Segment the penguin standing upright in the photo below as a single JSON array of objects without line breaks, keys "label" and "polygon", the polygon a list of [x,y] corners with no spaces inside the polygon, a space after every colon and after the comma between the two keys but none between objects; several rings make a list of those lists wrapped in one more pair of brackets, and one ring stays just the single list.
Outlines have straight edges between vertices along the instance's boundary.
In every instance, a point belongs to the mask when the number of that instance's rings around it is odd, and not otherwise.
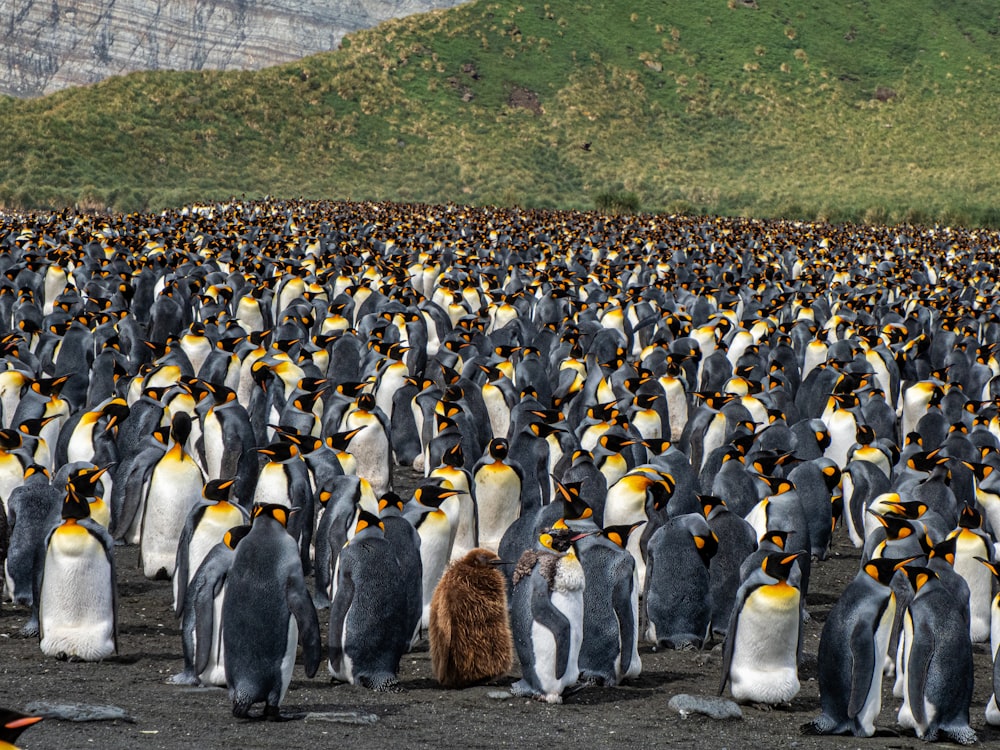
[{"label": "penguin standing upright", "polygon": [[419,551],[422,579],[422,604],[421,627],[429,627],[430,608],[434,590],[450,559],[456,528],[452,523],[452,518],[457,518],[458,512],[457,506],[451,514],[445,511],[443,505],[460,494],[458,490],[444,489],[436,485],[424,485],[415,489],[412,510],[406,514],[407,519],[412,523],[419,536]]},{"label": "penguin standing upright", "polygon": [[186,447],[192,421],[185,412],[179,412],[173,416],[171,427],[172,444],[153,467],[146,492],[139,540],[141,565],[145,576],[151,579],[172,577],[175,567],[178,542],[189,512],[198,503],[204,484],[204,478],[201,469]]},{"label": "penguin standing upright", "polygon": [[478,514],[479,532],[479,545],[496,552],[506,529],[518,518],[522,510],[521,498],[523,473],[519,465],[508,460],[509,443],[505,438],[494,438],[487,447],[487,453],[477,461],[472,470],[472,494]]},{"label": "penguin standing upright", "polygon": [[249,532],[250,525],[242,525],[230,529],[225,532],[221,541],[211,548],[193,574],[185,590],[180,608],[182,647],[184,670],[167,680],[172,684],[226,686],[222,632],[222,606],[224,601],[226,579],[233,562],[236,546]]},{"label": "penguin standing upright", "polygon": [[818,676],[822,714],[805,727],[806,731],[817,734],[852,734],[859,737],[871,737],[874,733],[874,723],[881,709],[883,665],[889,642],[896,609],[896,598],[890,587],[893,574],[908,561],[880,558],[866,563],[844,591],[828,615],[821,632],[818,659]]},{"label": "penguin standing upright", "polygon": [[757,548],[757,540],[753,527],[744,519],[729,510],[722,499],[714,496],[700,496],[702,511],[710,528],[719,540],[717,553],[712,556],[709,565],[709,597],[712,611],[711,622],[711,635],[725,636],[741,580],[740,566]]},{"label": "penguin standing upright", "polygon": [[639,623],[639,584],[634,558],[626,549],[628,537],[642,522],[630,525],[605,527],[599,534],[590,534],[576,543],[587,584],[584,594],[583,636],[578,664],[583,682],[611,687],[625,679],[636,678],[641,672],[641,661],[638,653]]},{"label": "penguin standing upright", "polygon": [[522,668],[522,678],[511,686],[512,695],[530,697],[550,703],[561,703],[564,690],[576,683],[579,677],[578,661],[583,635],[583,593],[585,585],[584,571],[573,549],[573,543],[585,535],[571,530],[562,523],[557,523],[555,527],[542,533],[538,540],[542,549],[527,550],[518,561],[514,575],[514,584],[511,602],[511,625],[516,651]]},{"label": "penguin standing upright", "polygon": [[202,493],[205,501],[196,505],[189,513],[179,538],[173,582],[175,611],[180,615],[184,604],[186,587],[209,551],[222,540],[227,530],[247,523],[250,515],[240,506],[229,501],[229,494],[234,483],[232,479],[212,479],[205,485]]},{"label": "penguin standing upright", "polygon": [[391,469],[392,465],[392,456],[389,421],[386,415],[376,404],[374,395],[362,392],[357,399],[356,406],[343,417],[340,430],[361,429],[351,440],[351,451],[357,462],[356,473],[370,482],[377,498],[392,489]]},{"label": "penguin standing upright", "polygon": [[914,729],[918,738],[928,742],[937,740],[940,733],[959,744],[973,744],[977,742],[976,732],[969,726],[969,711],[973,689],[973,671],[972,646],[965,612],[957,606],[951,593],[934,571],[918,566],[903,567],[915,593],[903,617],[903,635],[900,646],[901,668],[905,673],[903,702],[896,719],[901,726]]},{"label": "penguin standing upright", "polygon": [[797,561],[799,554],[772,553],[764,558],[761,567],[748,576],[740,588],[729,625],[725,644],[720,694],[728,681],[734,700],[770,705],[788,702],[799,692],[798,661],[801,644],[801,608]]},{"label": "penguin standing upright", "polygon": [[460,559],[452,562],[439,581],[432,597],[428,633],[433,672],[436,680],[444,687],[463,687],[502,676],[510,670],[513,660],[513,642],[508,616],[505,578],[495,567],[502,561],[492,551],[476,547]]},{"label": "penguin standing upright", "polygon": [[397,676],[400,661],[410,642],[412,632],[408,632],[405,591],[402,572],[393,549],[384,536],[384,526],[378,517],[361,509],[356,523],[353,536],[342,549],[337,564],[336,590],[330,605],[328,667],[333,679],[359,685],[380,692],[400,692]]},{"label": "penguin standing upright", "polygon": [[45,560],[39,587],[39,626],[40,648],[45,655],[89,661],[100,661],[117,653],[117,590],[112,540],[106,529],[89,519],[89,503],[70,491],[66,496],[61,513],[63,521],[49,535],[46,543]]},{"label": "penguin standing upright", "polygon": [[315,674],[321,658],[321,648],[318,618],[307,590],[296,543],[286,530],[289,509],[280,505],[268,504],[254,507],[251,530],[237,548],[226,582],[226,593],[222,609],[223,649],[226,680],[235,718],[247,718],[253,703],[265,702],[264,716],[271,720],[280,718],[280,705],[289,686],[301,634],[305,672],[309,678]]},{"label": "penguin standing upright", "polygon": [[712,614],[709,565],[718,548],[718,539],[705,519],[699,514],[683,514],[667,521],[650,537],[646,550],[646,562],[643,595],[648,624],[646,639],[657,647],[676,649],[699,649],[708,637]]}]

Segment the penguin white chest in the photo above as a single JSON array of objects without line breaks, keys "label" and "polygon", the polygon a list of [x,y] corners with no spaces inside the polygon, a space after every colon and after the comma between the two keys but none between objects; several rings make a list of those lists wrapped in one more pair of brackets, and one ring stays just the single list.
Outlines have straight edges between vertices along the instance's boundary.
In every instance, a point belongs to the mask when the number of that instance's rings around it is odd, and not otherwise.
[{"label": "penguin white chest", "polygon": [[787,702],[799,692],[800,686],[797,674],[797,650],[799,639],[800,613],[800,593],[796,588],[783,583],[759,587],[748,595],[738,617],[729,676],[733,698],[741,702],[755,702],[769,704]]},{"label": "penguin white chest", "polygon": [[480,542],[482,546],[495,551],[505,531],[518,517],[520,513],[521,481],[515,472],[507,466],[498,463],[482,467],[475,477],[475,492],[479,515]]},{"label": "penguin white chest", "polygon": [[39,599],[40,647],[43,653],[50,656],[63,654],[89,661],[102,660],[116,652],[114,629],[115,620],[112,569],[103,545],[85,527],[75,524],[64,524],[53,533],[46,553],[43,581]]},{"label": "penguin white chest", "polygon": [[579,667],[578,662],[583,633],[583,599],[584,581],[583,570],[575,556],[570,555],[563,559],[558,567],[550,596],[551,605],[560,611],[569,623],[568,656],[563,674],[558,674],[557,647],[555,633],[536,621],[532,626],[532,640],[535,660],[534,669],[539,682],[538,687],[548,702],[561,702],[561,695],[566,688],[576,683],[579,678]]},{"label": "penguin white chest", "polygon": [[174,574],[178,541],[188,513],[200,499],[203,485],[203,476],[197,464],[187,456],[176,460],[168,453],[153,471],[147,494],[141,530],[140,547],[144,575],[149,578],[157,576],[162,569],[168,577]]}]

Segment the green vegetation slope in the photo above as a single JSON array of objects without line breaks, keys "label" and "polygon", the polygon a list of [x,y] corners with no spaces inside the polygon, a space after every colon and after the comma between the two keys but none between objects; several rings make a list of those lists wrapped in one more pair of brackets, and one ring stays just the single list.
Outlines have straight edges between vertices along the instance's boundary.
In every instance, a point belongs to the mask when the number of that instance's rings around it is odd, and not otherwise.
[{"label": "green vegetation slope", "polygon": [[0,203],[9,207],[110,206],[120,210],[150,209],[241,194],[584,208],[626,197],[648,211],[677,211],[886,222],[1000,223],[1000,67],[1000,12],[990,0],[874,0],[831,3],[818,0],[750,0],[521,3],[502,0],[410,17],[351,35],[340,51],[257,72],[140,73],[30,101],[0,99]]}]

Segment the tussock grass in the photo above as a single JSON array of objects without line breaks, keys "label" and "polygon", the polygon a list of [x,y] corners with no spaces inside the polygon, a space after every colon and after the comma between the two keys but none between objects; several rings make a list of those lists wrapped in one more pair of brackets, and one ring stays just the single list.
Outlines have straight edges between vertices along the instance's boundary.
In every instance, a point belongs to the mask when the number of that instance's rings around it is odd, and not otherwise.
[{"label": "tussock grass", "polygon": [[481,2],[398,20],[347,37],[341,50],[258,72],[140,73],[30,101],[0,100],[0,205],[16,208],[107,207],[130,212],[237,194],[492,204],[588,209],[614,192],[627,196],[645,211],[775,216],[835,221],[982,224],[996,226],[1000,217],[1000,130],[993,127],[1000,86],[1000,16],[987,0],[889,0],[807,5],[789,0],[720,3],[640,2]]}]

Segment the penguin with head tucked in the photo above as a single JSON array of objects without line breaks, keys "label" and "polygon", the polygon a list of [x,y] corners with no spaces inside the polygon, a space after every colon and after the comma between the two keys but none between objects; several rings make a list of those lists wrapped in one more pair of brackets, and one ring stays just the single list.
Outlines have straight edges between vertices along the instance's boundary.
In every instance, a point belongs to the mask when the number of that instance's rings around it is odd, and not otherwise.
[{"label": "penguin with head tucked", "polygon": [[418,531],[404,513],[405,504],[402,498],[391,491],[378,499],[379,516],[384,528],[384,536],[395,552],[404,580],[406,592],[406,629],[411,634],[410,645],[411,649],[420,636],[423,608],[424,592],[424,576],[421,556],[422,538]]},{"label": "penguin with head tucked", "polygon": [[903,629],[898,657],[902,663],[898,668],[905,673],[903,702],[897,716],[898,723],[905,728],[913,728],[919,740],[936,741],[942,733],[950,740],[959,744],[973,744],[977,742],[976,732],[969,726],[969,712],[973,689],[972,645],[967,624],[967,612],[956,606],[954,598],[937,574],[928,568],[911,565],[903,568],[915,592],[903,618]]},{"label": "penguin with head tucked", "polygon": [[247,718],[253,703],[265,702],[264,717],[273,720],[280,718],[280,705],[289,686],[300,639],[302,644],[305,673],[309,678],[315,674],[322,656],[318,619],[306,586],[296,543],[286,530],[290,510],[283,505],[268,504],[253,507],[251,530],[237,547],[226,581],[226,593],[222,608],[223,651],[226,681],[235,718]]},{"label": "penguin with head tucked", "polygon": [[584,591],[583,636],[579,659],[580,677],[584,683],[613,687],[623,680],[637,677],[641,671],[641,662],[638,652],[639,624],[639,584],[633,557],[626,549],[628,536],[643,523],[638,522],[629,526],[606,527],[597,534],[591,534],[578,541],[579,558],[588,584]]},{"label": "penguin with head tucked", "polygon": [[561,522],[539,535],[538,548],[525,551],[516,565],[511,603],[511,626],[515,647],[522,670],[522,678],[511,686],[511,692],[517,696],[533,698],[550,703],[561,703],[563,692],[577,682],[580,673],[578,660],[582,643],[585,575],[572,545],[585,535],[573,531]]},{"label": "penguin with head tucked", "polygon": [[799,572],[797,561],[801,553],[787,555],[782,552],[767,555],[759,568],[746,578],[738,591],[725,641],[720,694],[730,684],[733,697],[736,701],[770,705],[788,702],[799,693],[798,663],[801,646],[801,593],[798,587]]},{"label": "penguin with head tucked", "polygon": [[433,672],[436,680],[445,687],[463,687],[502,676],[510,670],[513,660],[513,643],[508,615],[505,578],[497,569],[500,559],[488,549],[476,548],[451,564],[439,581],[432,599],[428,633]]},{"label": "penguin with head tucked", "polygon": [[643,597],[648,625],[646,639],[657,647],[688,650],[699,649],[708,637],[712,614],[712,605],[709,597],[710,585],[709,565],[718,548],[718,539],[705,519],[699,514],[685,514],[671,519],[659,527],[649,540],[646,550],[646,564]]},{"label": "penguin with head tucked", "polygon": [[87,661],[100,661],[117,653],[117,589],[112,539],[105,528],[89,519],[90,509],[86,499],[68,491],[62,507],[62,523],[50,532],[45,545],[45,558],[38,591],[38,605],[40,648],[45,655]]},{"label": "penguin with head tucked", "polygon": [[180,608],[182,647],[185,669],[169,679],[170,684],[226,686],[222,634],[222,606],[224,601],[226,577],[232,565],[236,546],[250,531],[250,525],[240,525],[227,530],[220,541],[209,550],[193,574],[185,589]]},{"label": "penguin with head tucked", "polygon": [[406,596],[402,574],[395,554],[384,534],[384,526],[377,516],[362,509],[358,516],[353,536],[341,550],[337,563],[336,590],[330,605],[328,667],[333,679],[358,685],[380,692],[397,692],[401,690],[397,677],[400,661],[408,646],[412,635],[411,623],[407,623]]},{"label": "penguin with head tucked", "polygon": [[744,519],[729,510],[723,499],[713,496],[700,496],[702,511],[712,531],[718,538],[718,550],[711,558],[709,565],[709,597],[712,609],[711,622],[711,634],[725,637],[737,592],[741,583],[740,567],[743,561],[757,549],[757,538],[753,527]]},{"label": "penguin with head tucked", "polygon": [[818,659],[818,676],[822,714],[803,728],[811,734],[850,734],[861,737],[874,736],[874,723],[881,709],[883,664],[888,647],[896,610],[896,598],[890,587],[894,573],[910,560],[882,558],[865,563],[853,581],[846,588],[828,615],[821,632]]}]

